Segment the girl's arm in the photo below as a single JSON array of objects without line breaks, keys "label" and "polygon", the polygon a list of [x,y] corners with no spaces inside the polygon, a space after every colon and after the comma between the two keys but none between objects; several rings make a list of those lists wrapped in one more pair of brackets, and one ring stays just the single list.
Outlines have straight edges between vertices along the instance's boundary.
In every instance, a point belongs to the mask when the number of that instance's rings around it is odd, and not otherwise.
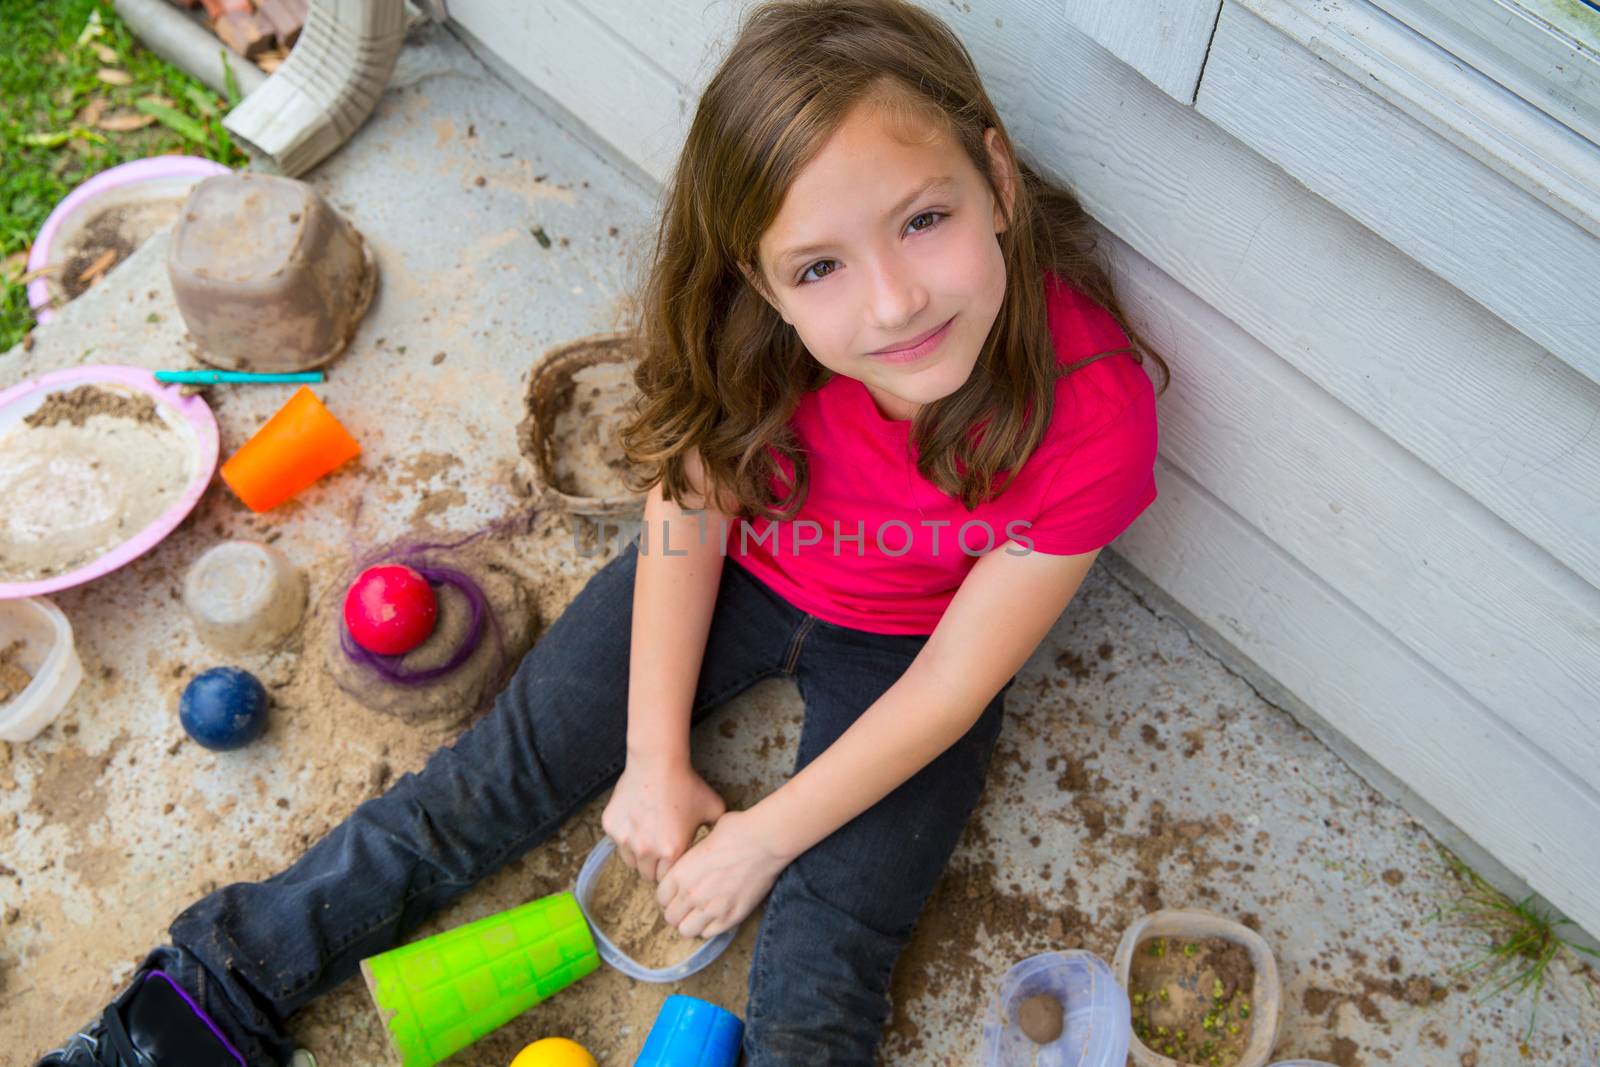
[{"label": "girl's arm", "polygon": [[[615,840],[622,860],[649,880],[657,881],[687,848],[698,825],[715,821],[726,806],[691,767],[689,741],[691,712],[721,576],[723,513],[711,508],[699,515],[664,499],[659,483],[649,491],[644,512],[644,539],[637,560],[632,613],[625,769],[602,816],[603,829]],[[687,473],[697,495],[702,493],[702,470],[697,453],[691,453]]]},{"label": "girl's arm", "polygon": [[975,563],[934,632],[905,674],[829,747],[790,780],[746,812],[729,812],[710,835],[676,866],[657,891],[668,921],[685,934],[710,937],[739,923],[760,901],[785,865],[905,782],[961,737],[1010,678],[1020,669],[1072,599],[1100,550],[1073,556],[1009,555],[1002,546]]}]

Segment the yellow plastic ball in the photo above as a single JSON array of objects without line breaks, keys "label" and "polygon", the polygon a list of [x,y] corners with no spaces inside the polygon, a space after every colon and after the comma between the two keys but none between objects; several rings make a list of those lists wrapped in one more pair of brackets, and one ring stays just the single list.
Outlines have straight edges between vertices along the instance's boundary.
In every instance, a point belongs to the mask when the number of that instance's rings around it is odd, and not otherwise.
[{"label": "yellow plastic ball", "polygon": [[537,1041],[527,1046],[516,1055],[509,1067],[598,1067],[596,1060],[586,1049],[569,1039],[554,1037]]}]

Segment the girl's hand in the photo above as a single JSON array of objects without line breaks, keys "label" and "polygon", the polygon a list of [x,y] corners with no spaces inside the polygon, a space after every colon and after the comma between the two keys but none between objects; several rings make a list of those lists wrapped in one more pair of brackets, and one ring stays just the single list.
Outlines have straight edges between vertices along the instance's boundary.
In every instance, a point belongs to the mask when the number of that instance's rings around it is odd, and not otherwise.
[{"label": "girl's hand", "polygon": [[770,839],[751,812],[734,811],[723,815],[707,837],[684,854],[672,867],[657,889],[657,899],[663,908],[665,921],[685,936],[711,938],[739,924],[764,899],[778,876],[793,858],[780,853],[769,844]]},{"label": "girl's hand", "polygon": [[655,763],[630,758],[601,817],[604,831],[613,839],[621,860],[650,882],[660,882],[674,862],[688,850],[692,837],[701,825],[713,823],[727,810],[724,801],[687,763]]}]

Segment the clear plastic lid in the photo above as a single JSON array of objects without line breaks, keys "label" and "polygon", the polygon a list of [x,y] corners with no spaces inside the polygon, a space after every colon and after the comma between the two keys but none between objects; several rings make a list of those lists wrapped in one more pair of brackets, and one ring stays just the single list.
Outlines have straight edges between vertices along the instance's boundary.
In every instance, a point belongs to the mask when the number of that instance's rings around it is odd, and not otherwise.
[{"label": "clear plastic lid", "polygon": [[[1128,1053],[1131,1019],[1129,1000],[1108,965],[1093,954],[1079,950],[1047,952],[1024,959],[1007,971],[990,1001],[983,1029],[983,1064],[987,1067],[1123,1067]],[[1044,1045],[1035,1044],[1018,1025],[1018,1008],[1025,1000],[1040,995],[1054,996],[1063,1006],[1063,1025],[1059,1037]]]}]

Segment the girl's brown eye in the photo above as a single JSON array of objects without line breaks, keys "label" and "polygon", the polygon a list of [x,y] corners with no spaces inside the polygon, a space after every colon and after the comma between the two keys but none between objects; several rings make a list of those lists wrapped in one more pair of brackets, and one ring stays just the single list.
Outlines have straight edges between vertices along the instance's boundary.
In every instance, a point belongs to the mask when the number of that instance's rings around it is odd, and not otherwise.
[{"label": "girl's brown eye", "polygon": [[[938,227],[948,213],[935,210],[928,210],[920,213],[912,218],[908,224],[915,223],[917,219],[926,217],[936,220],[923,227],[912,229],[913,233],[921,233]],[[812,270],[822,265],[835,262],[827,259],[814,262],[802,272],[796,280],[796,284],[802,286],[810,283],[806,279]],[[834,272],[830,270],[825,274],[820,275],[814,280],[818,280]]]}]

